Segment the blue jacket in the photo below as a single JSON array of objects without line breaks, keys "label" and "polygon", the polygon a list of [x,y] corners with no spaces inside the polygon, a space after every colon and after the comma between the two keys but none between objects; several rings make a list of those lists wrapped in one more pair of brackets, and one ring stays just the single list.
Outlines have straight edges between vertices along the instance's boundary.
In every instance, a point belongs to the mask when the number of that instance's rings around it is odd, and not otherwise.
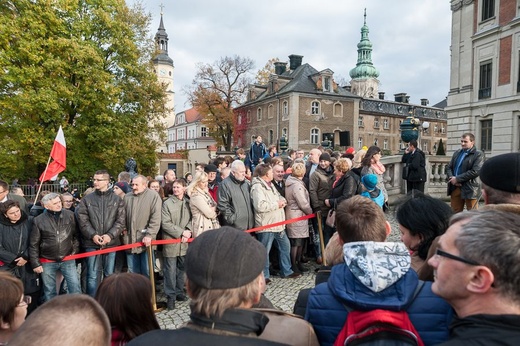
[{"label": "blue jacket", "polygon": [[453,310],[443,299],[435,295],[431,290],[431,282],[426,282],[409,307],[408,307],[418,284],[418,278],[415,272],[411,269],[393,284],[379,292],[375,292],[368,288],[354,275],[346,264],[338,264],[332,268],[331,276],[328,281],[317,286],[312,290],[309,299],[305,319],[312,324],[317,335],[320,345],[333,345],[346,320],[348,313],[343,303],[355,310],[370,310],[375,309],[398,310],[406,310],[409,314],[410,319],[426,345],[434,345],[446,341],[448,337],[448,328],[453,316]]}]

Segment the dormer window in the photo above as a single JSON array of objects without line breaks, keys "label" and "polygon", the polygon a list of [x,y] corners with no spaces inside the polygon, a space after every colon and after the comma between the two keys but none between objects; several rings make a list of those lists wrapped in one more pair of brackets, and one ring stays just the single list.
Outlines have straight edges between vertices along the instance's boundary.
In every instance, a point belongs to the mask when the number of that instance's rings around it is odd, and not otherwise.
[{"label": "dormer window", "polygon": [[329,76],[324,76],[323,79],[323,91],[331,91],[331,77]]}]

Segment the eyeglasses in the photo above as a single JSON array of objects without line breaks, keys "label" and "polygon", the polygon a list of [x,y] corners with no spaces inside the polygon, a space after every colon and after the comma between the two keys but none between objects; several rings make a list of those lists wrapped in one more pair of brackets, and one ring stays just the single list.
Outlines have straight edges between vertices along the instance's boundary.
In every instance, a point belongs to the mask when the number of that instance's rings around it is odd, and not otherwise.
[{"label": "eyeglasses", "polygon": [[32,303],[32,297],[28,295],[24,295],[23,299],[22,300],[18,305],[18,307],[22,307],[27,306]]},{"label": "eyeglasses", "polygon": [[437,249],[435,253],[435,256],[439,256],[447,258],[464,263],[469,265],[478,266],[480,265],[480,263],[457,256],[446,252],[439,249]]}]

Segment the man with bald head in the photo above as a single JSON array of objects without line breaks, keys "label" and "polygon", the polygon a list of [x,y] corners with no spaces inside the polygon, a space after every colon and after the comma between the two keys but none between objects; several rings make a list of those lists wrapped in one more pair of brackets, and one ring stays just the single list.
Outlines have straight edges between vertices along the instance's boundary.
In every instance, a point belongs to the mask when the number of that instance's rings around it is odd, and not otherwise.
[{"label": "man with bald head", "polygon": [[309,153],[306,165],[306,173],[303,179],[304,182],[307,188],[308,190],[309,188],[309,184],[310,178],[315,171],[319,164],[319,159],[322,153],[320,149],[314,148]]},{"label": "man with bald head", "polygon": [[[162,201],[159,194],[147,187],[147,178],[141,175],[138,175],[132,179],[131,187],[132,191],[125,196],[126,219],[126,233],[125,242],[129,244],[132,243],[141,242],[146,246],[150,246],[152,240],[154,240],[160,228],[161,223]],[[127,250],[128,271],[149,276],[148,259],[147,251],[142,247],[138,247]]]}]

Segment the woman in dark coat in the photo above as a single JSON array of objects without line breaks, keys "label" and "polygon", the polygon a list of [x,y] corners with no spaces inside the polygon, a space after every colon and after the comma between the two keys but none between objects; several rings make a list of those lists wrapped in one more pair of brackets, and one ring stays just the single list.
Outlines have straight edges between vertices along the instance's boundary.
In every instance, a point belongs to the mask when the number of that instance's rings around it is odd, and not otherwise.
[{"label": "woman in dark coat", "polygon": [[14,275],[22,281],[24,285],[24,295],[32,295],[32,300],[28,310],[30,312],[36,308],[40,290],[40,282],[37,274],[34,273],[30,265],[28,253],[29,243],[29,235],[32,228],[32,217],[27,215],[20,207],[18,201],[8,200],[4,203],[0,203],[0,270],[7,271]]}]

